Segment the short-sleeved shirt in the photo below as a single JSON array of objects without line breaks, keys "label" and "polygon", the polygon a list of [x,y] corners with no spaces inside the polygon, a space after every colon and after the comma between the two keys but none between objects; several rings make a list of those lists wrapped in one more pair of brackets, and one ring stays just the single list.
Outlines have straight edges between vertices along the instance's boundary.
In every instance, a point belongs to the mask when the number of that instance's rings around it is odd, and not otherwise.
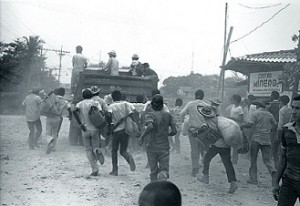
[{"label": "short-sleeved shirt", "polygon": [[100,103],[91,99],[85,99],[77,103],[75,107],[79,109],[79,111],[81,118],[82,124],[85,125],[86,129],[89,130],[98,130],[91,122],[89,118],[89,117],[88,113],[91,107],[91,106],[95,106],[100,110],[102,110]]},{"label": "short-sleeved shirt", "polygon": [[286,157],[287,161],[286,170],[285,168],[284,174],[289,178],[296,181],[300,181],[300,134],[296,132],[296,131],[294,127],[295,125],[294,121],[293,123],[289,123],[285,125],[284,125],[283,129],[282,138],[282,147],[286,149]]},{"label": "short-sleeved shirt", "polygon": [[40,105],[42,101],[42,100],[38,95],[31,93],[23,100],[22,105],[26,107],[26,120],[29,122],[33,122],[39,119],[40,119]]},{"label": "short-sleeved shirt", "polygon": [[283,125],[284,125],[290,122],[292,113],[292,108],[287,106],[288,105],[283,106],[279,111],[279,117],[278,126],[277,130],[282,130]]},{"label": "short-sleeved shirt", "polygon": [[57,107],[57,110],[60,115],[62,115],[63,111],[66,109],[70,108],[71,106],[71,104],[67,101],[66,101],[64,97],[59,95],[56,95],[56,98],[55,103]]},{"label": "short-sleeved shirt", "polygon": [[87,63],[87,58],[83,55],[79,53],[78,53],[74,55],[72,59],[74,72],[76,73],[80,73],[79,72],[84,70],[84,68]]},{"label": "short-sleeved shirt", "polygon": [[163,111],[154,111],[147,114],[146,113],[145,119],[146,125],[150,123],[153,123],[153,129],[149,136],[149,138],[147,144],[147,149],[151,151],[159,152],[164,151],[169,151],[170,148],[168,136],[169,132],[169,127],[175,126],[175,123],[173,118],[171,114],[167,112]]},{"label": "short-sleeved shirt", "polygon": [[176,106],[176,107],[171,109],[170,112],[173,116],[176,124],[177,126],[181,126],[184,120],[184,117],[181,116],[180,113],[182,109],[182,107]]},{"label": "short-sleeved shirt", "polygon": [[182,110],[180,114],[183,118],[187,113],[189,116],[189,127],[201,128],[202,125],[206,123],[205,119],[204,119],[203,115],[200,114],[197,109],[198,106],[203,107],[208,105],[203,101],[198,99],[193,101],[192,101],[187,104]]},{"label": "short-sleeved shirt", "polygon": [[271,145],[270,133],[273,126],[277,124],[274,117],[270,112],[263,108],[260,108],[253,112],[253,113],[250,117],[249,122],[253,124],[254,124],[253,129],[252,140],[257,142],[262,145]]},{"label": "short-sleeved shirt", "polygon": [[98,96],[93,96],[91,99],[95,101],[98,101],[100,104],[103,111],[108,111],[108,107],[104,99],[103,99]]},{"label": "short-sleeved shirt", "polygon": [[106,68],[109,72],[110,70],[110,74],[113,76],[119,76],[119,61],[115,58],[109,58],[109,60],[106,66],[105,65],[105,70]]},{"label": "short-sleeved shirt", "polygon": [[232,108],[230,112],[230,118],[235,119],[233,120],[239,119],[240,115],[243,115],[243,108],[240,106],[236,106],[232,107]]},{"label": "short-sleeved shirt", "polygon": [[[135,108],[134,107],[131,103],[124,101],[117,101],[108,106],[108,111],[112,113],[112,121],[115,126],[119,121],[120,119],[125,117],[133,112]],[[125,121],[122,121],[114,130],[114,132],[124,130],[125,128]]]}]

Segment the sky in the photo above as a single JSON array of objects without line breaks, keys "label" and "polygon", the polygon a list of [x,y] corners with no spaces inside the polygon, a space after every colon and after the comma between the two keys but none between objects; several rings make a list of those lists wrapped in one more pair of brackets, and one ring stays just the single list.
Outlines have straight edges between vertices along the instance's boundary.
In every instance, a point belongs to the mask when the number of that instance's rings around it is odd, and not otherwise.
[{"label": "sky", "polygon": [[[225,3],[228,2],[227,17],[227,35],[231,26],[233,27],[230,46],[226,62],[232,57],[242,56],[248,54],[296,48],[296,44],[291,40],[291,36],[298,33],[300,29],[300,2],[296,0],[290,1],[262,0],[227,1],[219,0],[202,1],[196,0],[100,0],[75,0],[71,1],[63,0],[19,0],[15,1],[7,0],[1,0],[0,9],[0,21],[1,25],[0,40],[6,42],[10,42],[23,36],[38,35],[45,41],[44,48],[62,50],[71,52],[62,57],[62,70],[61,83],[70,83],[72,63],[72,56],[75,52],[75,47],[80,44],[83,48],[83,54],[89,59],[89,63],[108,62],[108,57],[107,53],[111,50],[115,50],[121,66],[130,66],[132,54],[137,53],[140,57],[141,62],[148,62],[152,68],[157,72],[161,81],[170,76],[176,76],[189,75],[191,71],[205,75],[219,74],[223,56],[225,21]],[[48,51],[46,55],[48,68],[59,68],[59,57],[57,53]],[[227,70],[226,75],[233,74]]]}]

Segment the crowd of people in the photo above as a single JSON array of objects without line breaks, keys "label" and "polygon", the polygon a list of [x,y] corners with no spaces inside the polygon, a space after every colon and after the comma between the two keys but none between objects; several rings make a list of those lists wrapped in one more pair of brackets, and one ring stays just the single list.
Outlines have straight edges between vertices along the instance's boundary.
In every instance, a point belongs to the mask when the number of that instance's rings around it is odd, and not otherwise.
[{"label": "crowd of people", "polygon": [[[46,116],[47,155],[55,151],[59,132],[62,121],[62,114],[65,109],[69,112],[69,119],[75,117],[82,131],[82,136],[87,158],[91,166],[91,176],[97,176],[99,172],[97,161],[102,165],[104,161],[104,155],[105,149],[110,148],[111,153],[112,169],[109,175],[118,176],[118,150],[128,163],[131,171],[136,169],[134,158],[132,154],[134,144],[138,144],[138,148],[146,151],[150,173],[150,181],[155,182],[159,180],[168,180],[170,176],[169,165],[171,151],[181,152],[180,147],[180,135],[187,134],[190,142],[192,171],[191,176],[203,183],[209,184],[209,167],[212,159],[219,154],[226,170],[227,178],[230,185],[228,193],[233,194],[238,188],[234,165],[238,164],[239,150],[228,145],[218,127],[217,116],[223,116],[234,120],[240,127],[250,146],[249,153],[250,158],[249,177],[248,183],[257,185],[259,181],[257,176],[258,170],[257,164],[258,152],[261,151],[263,162],[271,175],[274,198],[278,201],[278,205],[293,205],[299,196],[300,174],[300,95],[292,98],[291,107],[289,105],[290,99],[287,95],[279,96],[278,92],[272,92],[270,101],[260,101],[250,94],[247,99],[242,100],[240,95],[232,95],[231,104],[223,113],[220,109],[221,101],[211,99],[209,104],[203,100],[204,92],[200,89],[195,92],[195,100],[189,102],[183,107],[183,99],[176,99],[174,108],[169,109],[159,91],[160,90],[152,90],[152,101],[146,101],[142,95],[137,96],[137,103],[126,102],[126,97],[121,91],[116,90],[111,93],[112,101],[106,101],[99,96],[99,88],[93,86],[82,91],[83,100],[75,105],[73,110],[70,105],[63,97],[65,92],[64,88],[57,88],[43,99],[39,95],[39,90],[33,89],[22,103],[26,108],[26,118],[29,130],[29,149],[39,148],[39,141],[42,130],[40,118],[40,108],[46,98],[50,98],[56,108],[56,114]],[[91,106],[95,106],[105,118],[107,125],[104,129],[99,129],[93,125],[89,116]],[[139,132],[134,137],[126,132],[127,123],[126,119],[130,117],[138,126]],[[214,141],[209,142],[201,141],[207,137],[208,133],[202,131],[205,125],[213,132],[209,134],[214,136]],[[104,145],[100,145],[101,136],[107,138]]]},{"label": "crowd of people", "polygon": [[[233,194],[238,188],[238,182],[236,177],[235,168],[239,160],[239,154],[248,152],[250,159],[249,175],[248,184],[259,185],[257,160],[259,150],[261,151],[262,159],[270,174],[273,196],[278,201],[278,205],[294,205],[296,200],[300,197],[300,95],[293,98],[289,107],[290,98],[286,95],[280,96],[276,90],[272,92],[269,100],[263,101],[250,94],[243,101],[240,95],[234,94],[230,99],[230,104],[223,112],[220,106],[222,102],[218,99],[213,99],[208,103],[204,101],[204,92],[199,88],[195,93],[195,100],[189,102],[184,105],[181,98],[176,99],[174,108],[169,109],[165,103],[163,97],[158,89],[152,90],[152,99],[148,100],[142,95],[138,95],[135,103],[126,102],[126,94],[116,89],[103,99],[99,96],[100,90],[96,85],[82,90],[82,100],[72,107],[64,98],[65,88],[58,88],[51,92],[42,99],[38,89],[33,89],[22,103],[26,108],[26,118],[29,130],[29,149],[39,148],[39,142],[42,131],[42,125],[40,119],[41,111],[46,117],[47,155],[55,151],[59,132],[63,120],[62,113],[66,110],[69,114],[69,119],[74,117],[82,130],[82,137],[86,152],[86,156],[91,166],[91,176],[98,176],[99,172],[98,160],[102,166],[105,160],[105,152],[110,151],[112,166],[110,175],[118,176],[118,151],[127,162],[131,171],[137,170],[132,152],[138,149],[146,152],[148,162],[146,166],[150,171],[150,184],[145,187],[140,196],[139,205],[148,205],[144,202],[149,201],[156,205],[155,201],[163,202],[168,195],[162,196],[164,189],[170,189],[174,194],[168,194],[172,197],[180,195],[178,188],[168,181],[170,175],[170,152],[181,153],[180,136],[187,135],[190,143],[191,161],[191,176],[205,184],[209,184],[209,169],[212,159],[219,154],[226,171],[227,179],[230,184],[228,193]],[[239,147],[234,147],[227,142],[220,128],[220,117],[224,117],[234,122],[241,132],[244,144]],[[140,68],[139,56],[134,53],[130,72],[134,76],[140,76],[147,75]],[[105,68],[113,75],[118,75],[116,55],[113,51],[109,53],[110,59]],[[86,68],[86,62],[77,60],[84,58],[79,54],[73,58],[73,65],[80,65],[80,69],[74,66],[75,78],[78,78],[78,71]],[[91,113],[97,111],[106,125],[100,128],[94,123],[95,118],[91,119]],[[181,205],[181,195],[179,199],[170,198],[175,201],[173,205]],[[133,133],[128,131],[130,126],[136,125],[137,130]],[[81,54],[82,46],[75,49]],[[46,115],[42,108],[48,108]],[[105,143],[101,143],[101,138],[105,138]],[[157,193],[154,189],[162,192]]]}]

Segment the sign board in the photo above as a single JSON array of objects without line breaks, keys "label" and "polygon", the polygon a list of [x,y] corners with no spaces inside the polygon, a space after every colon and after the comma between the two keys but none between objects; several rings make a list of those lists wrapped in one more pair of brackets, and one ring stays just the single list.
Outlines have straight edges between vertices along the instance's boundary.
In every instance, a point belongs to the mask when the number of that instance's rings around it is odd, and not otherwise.
[{"label": "sign board", "polygon": [[282,74],[282,71],[272,71],[270,72],[266,72],[250,73],[250,79],[249,84],[250,82],[249,89],[249,93],[254,95],[257,96],[270,96],[271,92],[274,91],[278,91],[280,94],[282,91],[282,86],[279,82],[279,78]]}]

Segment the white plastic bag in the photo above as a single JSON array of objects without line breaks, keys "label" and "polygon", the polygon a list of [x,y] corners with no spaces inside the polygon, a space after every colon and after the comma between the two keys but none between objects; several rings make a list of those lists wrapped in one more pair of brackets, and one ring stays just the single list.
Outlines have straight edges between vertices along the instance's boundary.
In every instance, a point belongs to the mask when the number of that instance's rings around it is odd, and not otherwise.
[{"label": "white plastic bag", "polygon": [[220,131],[220,132],[224,138],[225,142],[231,147],[236,148],[242,147],[241,146],[243,142],[243,136],[242,131],[239,125],[233,120],[222,116],[218,116],[218,127]]}]

